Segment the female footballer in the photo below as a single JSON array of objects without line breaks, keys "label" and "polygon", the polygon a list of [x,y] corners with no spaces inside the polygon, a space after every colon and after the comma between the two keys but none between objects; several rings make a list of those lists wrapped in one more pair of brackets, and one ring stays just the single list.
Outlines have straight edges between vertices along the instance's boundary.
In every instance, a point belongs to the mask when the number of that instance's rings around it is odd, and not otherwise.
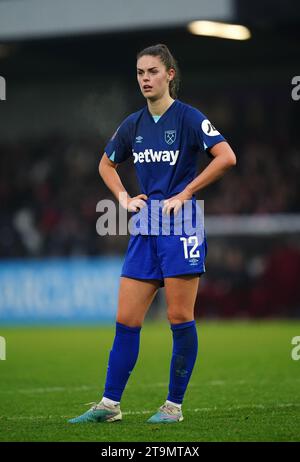
[{"label": "female footballer", "polygon": [[[188,200],[195,204],[195,194],[224,175],[227,170],[236,164],[236,156],[223,137],[199,110],[178,100],[179,72],[177,63],[165,44],[157,44],[140,51],[137,56],[137,78],[140,89],[147,103],[144,108],[130,115],[124,120],[108,143],[99,165],[99,173],[107,186],[128,211],[138,213],[156,199],[161,203],[161,216],[176,216]],[[198,343],[194,312],[194,306],[201,274],[205,273],[206,239],[198,239],[198,235],[188,236],[184,230],[181,235],[160,233],[131,234],[121,274],[115,336],[109,359],[104,393],[101,401],[82,415],[68,421],[72,423],[89,422],[114,422],[122,419],[120,401],[127,382],[138,358],[141,328],[148,309],[160,286],[165,286],[167,313],[173,338],[173,348],[170,369],[169,389],[166,401],[147,422],[152,423],[174,423],[184,420],[181,407],[197,356]],[[133,161],[141,190],[139,196],[131,197],[125,189],[117,172],[117,165],[130,157]],[[197,154],[206,150],[212,159],[208,166],[196,177]]]}]

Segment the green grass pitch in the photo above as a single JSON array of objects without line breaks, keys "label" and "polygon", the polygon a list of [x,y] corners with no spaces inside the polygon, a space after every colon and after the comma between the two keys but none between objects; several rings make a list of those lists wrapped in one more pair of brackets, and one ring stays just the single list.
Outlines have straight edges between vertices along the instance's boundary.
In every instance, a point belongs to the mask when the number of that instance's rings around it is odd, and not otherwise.
[{"label": "green grass pitch", "polygon": [[215,322],[197,321],[199,340],[199,353],[183,406],[184,421],[178,424],[166,425],[146,424],[147,420],[163,402],[167,393],[171,344],[171,332],[167,323],[146,323],[142,329],[140,355],[122,399],[123,421],[114,423],[70,425],[66,420],[83,412],[89,408],[83,404],[101,399],[105,378],[108,356],[114,335],[114,326],[72,327],[10,327],[0,328],[0,335],[6,337],[7,361],[0,361],[0,441],[61,441],[136,442],[267,441],[300,441],[300,361],[294,361],[291,356],[292,338],[300,334],[300,321],[243,322],[239,321]]}]

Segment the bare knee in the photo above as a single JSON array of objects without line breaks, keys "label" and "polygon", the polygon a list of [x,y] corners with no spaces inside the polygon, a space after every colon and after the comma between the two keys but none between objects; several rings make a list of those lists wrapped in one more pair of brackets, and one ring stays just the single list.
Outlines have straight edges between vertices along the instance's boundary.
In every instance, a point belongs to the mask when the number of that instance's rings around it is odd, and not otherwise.
[{"label": "bare knee", "polygon": [[194,315],[193,310],[186,310],[181,307],[169,307],[167,313],[167,317],[170,323],[173,324],[178,324],[191,321],[194,320]]},{"label": "bare knee", "polygon": [[125,316],[118,315],[116,319],[117,322],[122,324],[128,327],[142,327],[143,321],[143,319],[138,318],[134,318]]}]

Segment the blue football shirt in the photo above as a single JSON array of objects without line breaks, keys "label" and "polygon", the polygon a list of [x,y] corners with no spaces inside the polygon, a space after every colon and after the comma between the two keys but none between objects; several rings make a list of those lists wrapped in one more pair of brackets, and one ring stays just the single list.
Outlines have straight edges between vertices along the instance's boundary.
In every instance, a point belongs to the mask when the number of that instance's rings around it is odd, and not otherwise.
[{"label": "blue football shirt", "polygon": [[197,156],[201,152],[226,139],[217,131],[204,114],[197,109],[176,99],[159,119],[155,122],[147,106],[140,110],[128,116],[122,123],[106,146],[105,151],[110,160],[116,163],[121,163],[130,158],[134,164],[141,192],[151,199],[166,199],[182,191],[196,176]]},{"label": "blue football shirt", "polygon": [[215,128],[203,113],[191,106],[176,99],[160,117],[152,116],[147,106],[140,110],[130,115],[123,121],[105,147],[105,151],[109,159],[116,163],[121,163],[130,158],[134,165],[136,172],[141,192],[147,195],[149,201],[167,199],[181,192],[195,177],[197,173],[197,156],[225,139]]}]

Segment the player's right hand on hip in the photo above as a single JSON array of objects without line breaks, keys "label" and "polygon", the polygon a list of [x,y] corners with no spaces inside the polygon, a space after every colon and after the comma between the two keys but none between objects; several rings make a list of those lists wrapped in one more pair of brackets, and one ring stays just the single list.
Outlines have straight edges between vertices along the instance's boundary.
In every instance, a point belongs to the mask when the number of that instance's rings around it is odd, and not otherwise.
[{"label": "player's right hand on hip", "polygon": [[147,205],[145,201],[149,198],[144,194],[141,194],[127,200],[127,210],[131,212],[137,212]]}]

